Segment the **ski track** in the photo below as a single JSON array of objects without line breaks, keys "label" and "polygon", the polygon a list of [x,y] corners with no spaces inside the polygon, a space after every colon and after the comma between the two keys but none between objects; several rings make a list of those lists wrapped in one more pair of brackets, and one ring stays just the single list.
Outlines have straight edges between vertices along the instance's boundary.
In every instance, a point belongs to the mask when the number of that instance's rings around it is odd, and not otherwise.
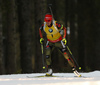
[{"label": "ski track", "polygon": [[[41,76],[46,74],[44,73],[40,73],[24,74],[20,74],[4,75],[0,75],[0,85],[100,85],[100,71],[92,71],[94,72],[83,73],[79,73],[83,76],[85,77],[73,77],[76,75],[73,73],[55,73],[52,75],[56,76],[60,76],[58,77],[35,77],[37,76]],[[29,77],[31,78],[28,78]]]}]

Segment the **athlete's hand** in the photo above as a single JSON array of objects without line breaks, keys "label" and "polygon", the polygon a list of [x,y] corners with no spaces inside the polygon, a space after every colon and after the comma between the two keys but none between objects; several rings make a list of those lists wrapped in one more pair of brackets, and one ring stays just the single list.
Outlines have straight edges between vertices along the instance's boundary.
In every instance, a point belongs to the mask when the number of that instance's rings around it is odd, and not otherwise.
[{"label": "athlete's hand", "polygon": [[65,46],[67,43],[67,42],[66,38],[63,38],[62,40]]},{"label": "athlete's hand", "polygon": [[44,39],[42,37],[40,40],[41,45],[42,44],[43,44]]}]

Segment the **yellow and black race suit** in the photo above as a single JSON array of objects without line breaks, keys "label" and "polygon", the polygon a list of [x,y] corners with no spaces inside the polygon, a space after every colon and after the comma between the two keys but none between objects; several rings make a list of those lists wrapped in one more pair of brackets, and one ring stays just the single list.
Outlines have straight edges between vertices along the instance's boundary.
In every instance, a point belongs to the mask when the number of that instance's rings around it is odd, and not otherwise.
[{"label": "yellow and black race suit", "polygon": [[62,25],[58,23],[55,21],[54,20],[51,26],[47,26],[45,21],[44,24],[40,27],[39,31],[41,39],[42,37],[43,39],[43,34],[42,36],[43,33],[42,32],[43,30],[46,34],[47,40],[53,43],[63,40],[61,39],[66,37],[66,28]]},{"label": "yellow and black race suit", "polygon": [[43,39],[43,32],[47,33],[46,34],[47,39],[49,43],[47,44],[46,45],[46,53],[45,51],[46,55],[46,62],[48,67],[50,68],[51,66],[51,51],[52,51],[54,47],[58,48],[63,54],[66,59],[67,59],[69,64],[70,64],[71,67],[74,67],[74,63],[73,63],[68,55],[67,50],[67,48],[63,48],[62,43],[61,45],[61,40],[64,38],[66,38],[66,28],[64,26],[57,22],[53,20],[52,24],[50,25],[52,26],[47,26],[45,21],[44,24],[40,27],[39,31],[41,39],[42,37]]}]

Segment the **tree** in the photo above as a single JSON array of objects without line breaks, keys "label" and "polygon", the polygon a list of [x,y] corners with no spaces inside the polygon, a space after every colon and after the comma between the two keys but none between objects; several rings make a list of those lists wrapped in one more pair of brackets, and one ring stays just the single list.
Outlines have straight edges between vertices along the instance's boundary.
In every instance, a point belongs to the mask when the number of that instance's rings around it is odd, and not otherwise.
[{"label": "tree", "polygon": [[22,73],[28,73],[33,72],[32,65],[32,31],[31,16],[31,0],[16,0],[18,1],[17,5],[18,3],[18,20],[19,24],[20,38],[20,42],[21,56],[21,63]]},{"label": "tree", "polygon": [[4,70],[5,66],[4,68],[4,63],[3,60],[4,62],[3,56],[4,58],[3,51],[3,36],[2,23],[2,0],[0,0],[0,74],[4,74],[5,72],[5,68]]},{"label": "tree", "polygon": [[[93,68],[92,68],[93,70],[95,69],[95,70],[100,70],[100,67],[99,66],[100,66],[100,11],[99,11],[100,10],[100,5],[99,4],[100,4],[100,0],[96,0],[93,2],[94,5],[92,5],[94,9],[94,14],[93,15],[94,15],[94,19],[95,19],[95,21],[93,21],[93,25],[95,26],[93,28],[94,37],[95,37],[93,46],[95,47],[94,49],[96,50],[94,52],[95,52],[95,54],[93,58],[93,63],[94,65],[93,65]],[[94,23],[96,23],[94,24]],[[95,64],[94,64],[95,63]]]},{"label": "tree", "polygon": [[96,22],[95,24],[96,19],[95,18],[95,10],[94,6],[95,6],[94,2],[95,4],[94,0],[89,1],[85,0],[80,2],[79,0],[78,1],[78,24],[79,22],[78,31],[78,40],[79,38],[78,43],[79,41],[78,45],[79,43],[79,62],[81,66],[82,66],[84,70],[89,70],[89,69],[93,70],[94,66],[94,63],[91,63],[94,61],[95,51],[95,44],[94,46],[95,40],[95,29],[94,31],[95,26]]},{"label": "tree", "polygon": [[[35,3],[35,25],[34,29],[35,39],[34,43],[35,42],[34,46],[35,48],[35,59],[36,65],[35,66],[36,72],[38,72],[42,71],[42,59],[41,52],[41,48],[39,40],[40,39],[39,32],[39,27],[43,24],[44,16],[46,12],[46,0],[36,0]],[[44,43],[44,45],[45,45],[45,44]]]},{"label": "tree", "polygon": [[7,13],[6,11],[7,15],[7,19],[6,17],[7,22],[6,25],[7,25],[6,32],[7,30],[6,34],[7,32],[6,37],[7,41],[6,45],[7,43],[7,49],[6,47],[7,53],[6,57],[7,55],[6,60],[6,69],[7,73],[16,73],[16,52],[15,48],[16,50],[15,45],[15,29],[16,31],[15,24],[15,20],[14,22],[15,18],[15,0],[6,0],[6,7]]}]

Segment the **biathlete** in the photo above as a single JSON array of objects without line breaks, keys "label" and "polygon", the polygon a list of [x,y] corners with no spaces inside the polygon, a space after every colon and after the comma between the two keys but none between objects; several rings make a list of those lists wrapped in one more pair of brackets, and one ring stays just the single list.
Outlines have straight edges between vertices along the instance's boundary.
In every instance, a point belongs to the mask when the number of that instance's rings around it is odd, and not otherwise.
[{"label": "biathlete", "polygon": [[43,36],[43,32],[47,33],[46,34],[47,41],[46,46],[46,53],[45,51],[46,55],[46,62],[48,70],[46,73],[46,76],[48,76],[52,75],[53,72],[51,64],[51,51],[53,48],[54,47],[58,48],[63,54],[64,56],[67,60],[72,69],[72,70],[75,74],[76,76],[80,77],[81,76],[78,71],[77,71],[75,67],[74,62],[73,63],[68,55],[66,46],[67,42],[66,37],[66,31],[67,31],[65,27],[61,24],[54,20],[51,14],[46,14],[44,19],[44,23],[39,29],[40,38],[40,42],[42,45],[44,40]]}]

